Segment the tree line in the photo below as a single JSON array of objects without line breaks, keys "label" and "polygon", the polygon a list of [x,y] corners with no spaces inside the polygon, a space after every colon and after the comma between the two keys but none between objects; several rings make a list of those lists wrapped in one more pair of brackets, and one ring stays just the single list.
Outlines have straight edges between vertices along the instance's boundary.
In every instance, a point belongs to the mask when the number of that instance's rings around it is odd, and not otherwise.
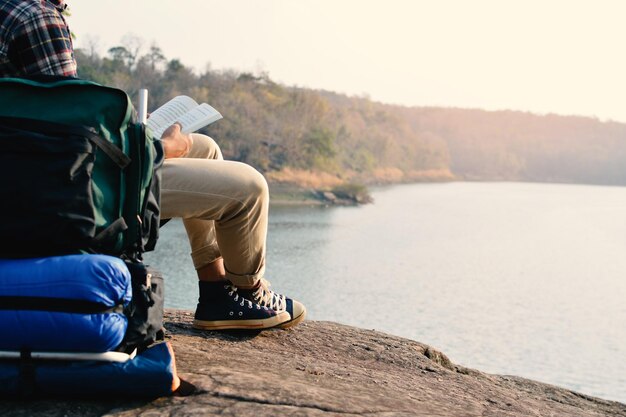
[{"label": "tree line", "polygon": [[266,73],[255,74],[230,70],[213,70],[208,68],[198,74],[179,60],[166,58],[158,46],[153,45],[144,53],[137,42],[128,42],[122,46],[111,48],[105,56],[82,48],[76,51],[80,77],[123,89],[133,98],[140,88],[149,88],[152,108],[156,108],[174,96],[184,94],[213,105],[224,115],[223,119],[203,131],[218,140],[227,158],[248,163],[265,173],[298,172],[323,173],[342,180],[369,183],[463,179],[474,180],[514,180],[626,185],[626,124],[603,122],[593,118],[541,115],[512,111],[493,112],[469,109],[395,106],[376,102],[364,97],[352,97],[331,92],[285,86],[274,82]]}]

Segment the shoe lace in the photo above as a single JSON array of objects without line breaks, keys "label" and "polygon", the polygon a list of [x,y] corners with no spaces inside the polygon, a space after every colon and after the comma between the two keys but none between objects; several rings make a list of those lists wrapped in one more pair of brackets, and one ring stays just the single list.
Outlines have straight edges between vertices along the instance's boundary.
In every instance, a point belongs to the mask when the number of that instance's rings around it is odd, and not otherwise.
[{"label": "shoe lace", "polygon": [[269,289],[271,283],[262,277],[258,288],[253,292],[253,298],[255,302],[259,304],[270,308],[276,311],[282,311],[286,310],[286,298],[284,295],[278,294]]},{"label": "shoe lace", "polygon": [[[235,286],[231,285],[225,285],[224,288],[229,291],[228,295],[232,297],[235,302],[239,302],[239,305],[243,307],[247,302],[248,309],[252,309],[253,305],[252,301],[249,300],[244,298],[244,297],[237,293],[237,289]],[[238,301],[241,300],[240,302]]]}]

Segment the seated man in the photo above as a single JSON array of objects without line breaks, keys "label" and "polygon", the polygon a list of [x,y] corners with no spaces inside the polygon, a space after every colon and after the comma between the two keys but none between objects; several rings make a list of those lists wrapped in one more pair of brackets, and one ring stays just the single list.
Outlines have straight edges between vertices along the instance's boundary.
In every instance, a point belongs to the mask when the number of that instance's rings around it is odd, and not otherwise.
[{"label": "seated man", "polygon": [[[218,145],[207,136],[182,134],[177,123],[164,132],[162,138],[166,160],[163,168],[162,191],[162,214],[164,218],[182,217],[192,249],[192,257],[199,279],[200,295],[193,326],[200,329],[226,329],[288,327],[298,324],[305,318],[305,308],[301,303],[271,291],[264,277],[269,194],[266,181],[263,176],[250,166],[238,162],[224,161]],[[0,77],[48,74],[75,77],[77,73],[69,29],[61,13],[65,7],[63,0],[8,0],[0,3]]]}]

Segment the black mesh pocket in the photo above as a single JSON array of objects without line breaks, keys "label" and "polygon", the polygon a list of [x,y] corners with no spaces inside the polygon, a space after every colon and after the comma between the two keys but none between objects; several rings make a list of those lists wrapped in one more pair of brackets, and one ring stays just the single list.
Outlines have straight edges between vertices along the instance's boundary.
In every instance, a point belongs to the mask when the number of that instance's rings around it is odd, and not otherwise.
[{"label": "black mesh pocket", "polygon": [[117,350],[129,353],[136,348],[141,352],[153,343],[164,339],[163,319],[164,311],[164,277],[159,271],[140,262],[126,261],[127,266],[131,274],[132,292],[132,299],[128,306],[123,310],[128,320],[128,327],[123,341]]}]

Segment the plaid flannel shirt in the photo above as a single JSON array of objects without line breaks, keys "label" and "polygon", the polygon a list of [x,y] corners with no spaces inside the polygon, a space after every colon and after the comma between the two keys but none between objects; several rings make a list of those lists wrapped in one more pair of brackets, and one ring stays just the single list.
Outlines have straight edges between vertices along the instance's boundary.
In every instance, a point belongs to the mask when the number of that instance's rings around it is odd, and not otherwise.
[{"label": "plaid flannel shirt", "polygon": [[0,0],[0,77],[8,77],[45,74],[77,77],[76,62],[74,58],[72,42],[69,29],[65,20],[61,13],[66,7],[63,0]]}]

